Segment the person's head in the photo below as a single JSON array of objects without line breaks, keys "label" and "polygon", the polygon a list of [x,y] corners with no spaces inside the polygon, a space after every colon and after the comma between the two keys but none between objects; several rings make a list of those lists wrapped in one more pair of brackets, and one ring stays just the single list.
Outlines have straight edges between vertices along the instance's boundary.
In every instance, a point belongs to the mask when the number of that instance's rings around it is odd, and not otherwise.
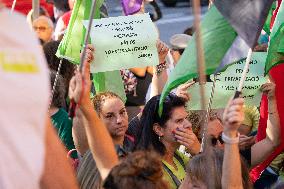
[{"label": "person's head", "polygon": [[128,127],[128,115],[124,103],[120,97],[114,93],[110,92],[104,92],[96,95],[94,97],[92,101],[95,109],[97,113],[102,120],[106,126],[112,138],[120,138],[125,136],[126,131]]},{"label": "person's head", "polygon": [[39,38],[43,40],[44,42],[48,42],[52,40],[52,38],[54,30],[54,26],[52,21],[49,17],[45,16],[41,16],[39,17],[33,21],[33,28],[37,34]]},{"label": "person's head", "polygon": [[76,0],[68,0],[68,3],[70,10],[73,10],[74,5]]},{"label": "person's head", "polygon": [[194,27],[192,26],[190,27],[186,29],[185,29],[183,33],[187,35],[193,36],[194,32]]},{"label": "person's head", "polygon": [[168,187],[167,183],[163,179],[163,170],[162,166],[161,159],[156,153],[147,151],[137,151],[127,156],[120,164],[113,168],[109,174],[109,176],[105,179],[104,186],[105,189],[123,189],[127,188],[144,189],[167,189]]},{"label": "person's head", "polygon": [[[66,93],[64,80],[62,76],[60,75],[57,76],[57,81],[56,86],[54,91],[52,100],[51,105],[51,107],[60,108],[64,107],[65,105],[65,99]],[[56,72],[54,71],[50,71],[50,84],[51,88],[53,87],[55,80],[56,76]]]},{"label": "person's head", "polygon": [[[30,27],[32,28],[33,24],[32,25],[33,21],[33,9],[31,9],[28,13],[26,19],[27,17],[27,21]],[[39,12],[39,16],[45,16],[49,18],[50,18],[50,16],[48,12],[44,7],[40,6]]]},{"label": "person's head", "polygon": [[[49,69],[52,70],[57,71],[60,63],[60,60],[56,55],[57,50],[60,43],[59,41],[51,41],[49,42],[44,44],[43,49],[48,65]],[[69,83],[71,79],[74,74],[75,69],[75,65],[71,64],[68,60],[64,59],[62,59],[62,63],[60,73],[63,77],[65,79],[65,83],[66,91],[68,91],[69,85]]]},{"label": "person's head", "polygon": [[140,121],[142,130],[140,139],[138,142],[137,149],[149,149],[153,148],[154,150],[162,155],[164,155],[166,151],[165,144],[169,144],[178,147],[179,145],[174,136],[174,132],[178,129],[183,128],[190,129],[191,123],[187,120],[188,114],[185,108],[185,101],[183,98],[179,97],[174,94],[170,93],[165,99],[163,103],[163,111],[160,117],[158,112],[160,96],[155,96],[149,100],[144,108]]},{"label": "person's head", "polygon": [[191,36],[184,34],[175,34],[170,38],[171,50],[172,48],[171,53],[172,55],[175,63],[177,63],[180,58],[180,57],[183,53],[188,44],[188,43],[191,38]]},{"label": "person's head", "polygon": [[[186,170],[187,174],[181,189],[204,189],[211,188],[221,189],[222,170],[224,154],[224,150],[214,148],[209,151],[204,152],[193,157],[187,166]],[[249,189],[252,187],[247,167],[243,161],[241,161],[242,176],[243,188],[247,188]]]},{"label": "person's head", "polygon": [[207,128],[207,135],[211,141],[212,145],[218,147],[223,147],[223,141],[221,135],[223,131],[223,129],[222,120],[216,115],[218,114],[210,114],[209,120]]}]

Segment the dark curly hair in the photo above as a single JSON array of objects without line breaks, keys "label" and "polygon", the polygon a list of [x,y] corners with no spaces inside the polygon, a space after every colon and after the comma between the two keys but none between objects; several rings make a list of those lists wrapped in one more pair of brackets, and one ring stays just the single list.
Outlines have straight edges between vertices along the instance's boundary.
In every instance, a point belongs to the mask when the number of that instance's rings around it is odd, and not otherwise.
[{"label": "dark curly hair", "polygon": [[167,183],[163,179],[163,171],[161,157],[157,153],[149,151],[137,151],[131,154],[130,154],[118,165],[112,169],[109,175],[106,179],[104,183],[104,189],[123,189],[127,188],[138,189],[167,189],[168,187]]},{"label": "dark curly hair", "polygon": [[117,98],[121,100],[122,102],[123,100],[118,95],[112,92],[108,91],[106,92],[102,92],[95,95],[92,100],[93,106],[97,113],[100,114],[101,112],[102,105],[105,101],[107,99],[113,98]]}]

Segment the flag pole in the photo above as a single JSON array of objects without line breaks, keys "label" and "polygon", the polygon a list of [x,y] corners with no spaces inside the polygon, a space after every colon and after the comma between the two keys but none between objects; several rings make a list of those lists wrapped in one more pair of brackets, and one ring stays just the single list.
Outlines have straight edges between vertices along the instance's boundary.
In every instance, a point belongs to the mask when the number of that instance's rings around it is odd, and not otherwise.
[{"label": "flag pole", "polygon": [[[200,91],[201,99],[201,109],[206,112],[206,106],[205,87],[206,82],[205,69],[205,60],[203,50],[201,35],[200,16],[201,9],[200,6],[200,0],[193,0],[194,25],[195,31],[197,55],[197,62],[199,78]],[[208,137],[206,136],[208,121],[206,119],[203,125],[202,124],[200,129],[204,131],[204,136],[205,136],[203,141],[204,143],[204,149],[203,153],[206,153],[206,160],[208,167],[208,173],[206,176],[208,185],[212,187],[209,188],[215,188],[215,184],[212,178],[213,178],[213,160],[211,156],[212,156],[212,148],[210,148]]]},{"label": "flag pole", "polygon": [[82,74],[82,71],[86,55],[87,46],[89,42],[89,39],[92,25],[94,16],[95,16],[95,12],[96,0],[93,0],[93,2],[90,14],[89,22],[85,37],[84,42],[82,54],[80,61],[80,64],[79,69]]},{"label": "flag pole", "polygon": [[32,17],[33,15],[33,20],[34,20],[39,17],[39,9],[40,7],[39,0],[33,0],[32,3],[33,14]]},{"label": "flag pole", "polygon": [[234,99],[239,97],[241,94],[245,79],[246,79],[246,76],[249,68],[249,64],[251,60],[252,54],[252,48],[250,48],[248,52],[247,59],[246,57],[246,62],[243,70],[241,78],[237,91],[235,92]]},{"label": "flag pole", "polygon": [[15,11],[14,10],[16,5],[17,0],[14,0],[11,8],[11,13]]},{"label": "flag pole", "polygon": [[[197,63],[198,69],[199,81],[201,100],[201,108],[202,110],[206,110],[206,106],[205,89],[206,80],[205,73],[205,60],[203,50],[201,35],[200,18],[200,0],[193,0],[193,4],[194,20],[195,36],[197,52]],[[206,130],[206,125],[202,125],[202,130]],[[205,124],[207,122],[206,120]]]},{"label": "flag pole", "polygon": [[[89,19],[89,23],[87,29],[84,41],[82,54],[80,60],[79,70],[82,74],[83,70],[84,62],[86,57],[86,53],[88,42],[89,44],[89,39],[92,25],[93,21],[93,20],[95,13],[96,0],[93,0],[93,4],[92,5]],[[74,100],[71,100],[71,101],[68,114],[69,114],[69,117],[73,118],[75,115],[75,113],[77,105]]]},{"label": "flag pole", "polygon": [[200,0],[193,0],[193,4],[194,20],[194,24],[196,40],[197,54],[197,63],[198,67],[199,81],[201,97],[201,108],[204,110],[206,110],[205,88],[204,85],[206,84],[205,69],[205,63],[203,49],[201,36],[200,21]]}]

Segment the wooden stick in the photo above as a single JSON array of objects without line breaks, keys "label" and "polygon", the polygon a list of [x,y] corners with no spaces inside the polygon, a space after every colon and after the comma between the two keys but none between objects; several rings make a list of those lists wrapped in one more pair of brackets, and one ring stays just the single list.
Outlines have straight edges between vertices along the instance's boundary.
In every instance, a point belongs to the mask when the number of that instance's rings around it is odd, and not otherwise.
[{"label": "wooden stick", "polygon": [[86,31],[87,31],[85,36],[83,49],[82,54],[80,61],[80,64],[79,69],[81,73],[82,71],[82,70],[85,59],[87,46],[89,42],[89,40],[92,24],[94,18],[95,12],[96,0],[93,0],[93,2],[90,14],[89,22],[88,27]]},{"label": "wooden stick", "polygon": [[238,88],[234,96],[234,99],[239,97],[242,91],[242,90],[244,83],[244,82],[246,78],[247,73],[249,68],[249,64],[251,60],[252,54],[252,48],[250,48],[248,52],[247,58],[246,59],[246,63],[245,63],[241,78]]},{"label": "wooden stick", "polygon": [[200,0],[193,0],[193,4],[194,20],[195,35],[197,51],[197,62],[198,66],[199,82],[200,86],[201,102],[201,108],[204,110],[206,110],[206,106],[205,91],[204,85],[206,84],[205,67],[205,63],[203,49],[201,36],[200,19]]},{"label": "wooden stick", "polygon": [[11,8],[11,13],[15,11],[14,10],[16,5],[17,0],[14,0]]},{"label": "wooden stick", "polygon": [[34,20],[39,17],[39,11],[40,7],[39,0],[33,0],[32,3],[33,13],[32,17],[33,15],[33,20]]}]

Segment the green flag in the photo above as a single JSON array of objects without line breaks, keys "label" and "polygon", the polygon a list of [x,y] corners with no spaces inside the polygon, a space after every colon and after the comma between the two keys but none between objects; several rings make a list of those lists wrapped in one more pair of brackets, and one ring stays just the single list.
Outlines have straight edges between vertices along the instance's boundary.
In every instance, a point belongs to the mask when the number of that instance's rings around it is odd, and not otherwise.
[{"label": "green flag", "polygon": [[[63,39],[60,44],[56,54],[60,58],[64,58],[75,64],[80,64],[80,53],[84,40],[86,30],[83,24],[83,20],[89,20],[92,3],[92,0],[76,0],[67,30],[66,34],[64,35]],[[120,75],[120,71],[114,71],[110,72],[105,72],[101,73],[93,74],[93,82],[97,93],[107,91],[111,91],[119,95],[122,99],[126,101],[126,97],[123,84],[122,79]],[[106,17],[107,13],[105,3],[104,5],[104,0],[96,0],[96,4],[95,17],[93,17],[97,19],[102,17]]]},{"label": "green flag", "polygon": [[[58,50],[56,54],[59,58],[64,58],[75,64],[80,64],[80,52],[82,48],[83,42],[84,44],[85,29],[82,22],[84,20],[89,20],[90,12],[92,4],[92,0],[76,0],[71,16],[70,21],[68,25],[67,31],[64,36],[63,39],[60,44]],[[96,4],[95,17],[93,18],[100,18],[100,8],[102,5],[104,0],[96,0]]]},{"label": "green flag", "polygon": [[268,15],[265,23],[264,24],[263,29],[269,36],[270,34],[270,27],[271,19],[273,15],[273,12],[276,8],[276,2],[273,3]]},{"label": "green flag", "polygon": [[284,63],[284,3],[281,3],[281,5],[278,11],[272,30],[270,36],[270,40],[269,44],[268,53],[266,60],[265,67],[265,76],[269,71],[270,69],[276,65],[281,64],[279,63]]},{"label": "green flag", "polygon": [[[201,23],[201,28],[202,42],[204,50],[206,69],[206,74],[209,75],[215,72],[216,68],[218,67],[227,51],[232,45],[238,35],[235,31],[222,15],[218,11],[215,6],[212,6],[206,14]],[[192,40],[189,41],[189,43],[182,56],[175,68],[171,73],[162,93],[161,99],[165,98],[168,93],[179,85],[193,78],[198,77],[198,72],[196,51],[195,36],[193,36]],[[162,100],[160,102],[160,114],[162,110]]]}]

